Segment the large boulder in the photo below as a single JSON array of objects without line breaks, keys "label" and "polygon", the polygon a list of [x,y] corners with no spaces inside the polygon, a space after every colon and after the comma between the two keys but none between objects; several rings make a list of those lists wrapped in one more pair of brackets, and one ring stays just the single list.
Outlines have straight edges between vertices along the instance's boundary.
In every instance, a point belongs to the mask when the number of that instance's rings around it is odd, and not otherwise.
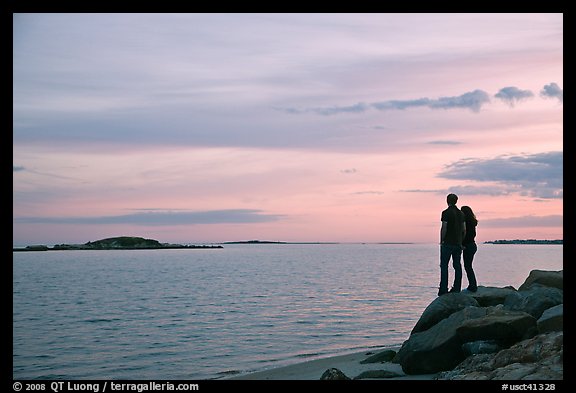
[{"label": "large boulder", "polygon": [[482,354],[469,357],[451,371],[442,372],[436,378],[440,380],[558,380],[563,380],[563,332],[552,332],[538,335],[530,339],[522,341],[495,354]]},{"label": "large boulder", "polygon": [[399,363],[406,374],[428,374],[451,370],[460,363],[474,370],[466,372],[466,379],[526,379],[533,378],[554,379],[562,375],[563,369],[562,359],[563,355],[562,337],[563,321],[563,273],[533,270],[519,291],[513,288],[479,287],[477,293],[466,292],[444,295],[434,299],[424,311],[411,333],[392,361]]},{"label": "large boulder", "polygon": [[563,290],[553,287],[543,286],[539,284],[532,284],[531,286],[524,290],[513,293],[508,296],[504,303],[504,307],[509,310],[518,311],[523,311],[529,313],[537,319],[541,317],[543,312],[549,308],[563,303]]},{"label": "large boulder", "polygon": [[357,376],[352,379],[356,380],[363,379],[368,379],[372,378],[375,379],[394,378],[403,376],[403,375],[393,371],[387,370],[368,370],[363,372]]},{"label": "large boulder", "polygon": [[487,341],[497,342],[499,346],[507,347],[521,340],[532,337],[537,334],[536,319],[530,314],[520,311],[505,310],[502,306],[485,308],[477,307],[467,307],[451,315],[429,329],[422,332],[412,334],[399,350],[395,359],[399,363],[406,374],[426,374],[449,370],[466,358],[470,353],[463,344],[468,342]]},{"label": "large boulder", "polygon": [[558,356],[563,354],[563,332],[552,332],[550,333],[538,335],[530,339],[522,341],[507,349],[501,351],[497,353],[492,363],[495,368],[503,367],[513,363],[534,363],[550,357]]},{"label": "large boulder", "polygon": [[336,368],[331,368],[329,369],[328,369],[321,375],[320,380],[350,380],[352,379],[347,376],[340,370]]},{"label": "large boulder", "polygon": [[442,320],[448,317],[454,313],[463,309],[469,306],[480,306],[474,298],[463,293],[450,293],[438,297],[430,303],[424,311],[411,332],[412,334],[424,331],[430,328]]},{"label": "large boulder", "polygon": [[464,321],[485,316],[488,309],[470,306],[452,314],[425,331],[412,334],[409,339],[405,341],[394,359],[395,362],[400,363],[405,374],[429,374],[452,369],[463,360],[466,356],[462,348],[463,341],[457,333],[457,328],[461,326]]},{"label": "large boulder", "polygon": [[524,283],[519,287],[519,291],[525,290],[529,288],[534,284],[539,284],[543,286],[553,287],[558,289],[563,290],[563,270],[559,271],[532,270],[529,275],[526,279]]},{"label": "large boulder", "polygon": [[550,308],[544,311],[541,317],[537,320],[537,325],[539,333],[544,333],[554,331],[563,331],[563,304],[561,304]]},{"label": "large boulder", "polygon": [[466,356],[473,355],[482,354],[495,353],[503,349],[497,340],[479,340],[467,342],[462,345],[462,348]]},{"label": "large boulder", "polygon": [[389,349],[388,350],[384,350],[377,353],[361,361],[360,360],[360,364],[381,363],[388,362],[392,360],[396,355],[396,351]]},{"label": "large boulder", "polygon": [[508,346],[524,339],[532,337],[537,334],[537,330],[536,319],[529,314],[521,311],[515,311],[503,310],[502,307],[493,307],[488,309],[487,314],[482,317],[464,321],[456,330],[459,336],[463,342],[468,342],[482,340],[494,340],[504,346]]},{"label": "large boulder", "polygon": [[463,292],[474,298],[480,306],[484,307],[495,306],[504,303],[505,299],[511,294],[515,293],[517,290],[510,286],[501,288],[499,287],[493,287],[479,286],[476,292]]}]

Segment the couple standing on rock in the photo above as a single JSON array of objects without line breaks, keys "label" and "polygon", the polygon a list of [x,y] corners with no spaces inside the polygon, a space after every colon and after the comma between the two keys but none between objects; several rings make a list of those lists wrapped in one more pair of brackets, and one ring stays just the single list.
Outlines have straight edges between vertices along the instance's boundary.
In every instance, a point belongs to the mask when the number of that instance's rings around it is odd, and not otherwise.
[{"label": "couple standing on rock", "polygon": [[[472,261],[477,250],[477,246],[475,242],[477,220],[472,210],[469,206],[463,206],[460,210],[456,206],[458,196],[450,193],[447,197],[448,208],[442,212],[441,218],[442,224],[440,234],[440,283],[438,296],[448,293],[461,292],[462,275],[461,258],[463,254],[464,266],[468,280],[468,285],[467,290],[471,292],[476,292],[477,288],[477,284],[475,274],[472,267]],[[448,292],[448,265],[451,257],[452,258],[454,271],[454,279],[453,286]]]}]

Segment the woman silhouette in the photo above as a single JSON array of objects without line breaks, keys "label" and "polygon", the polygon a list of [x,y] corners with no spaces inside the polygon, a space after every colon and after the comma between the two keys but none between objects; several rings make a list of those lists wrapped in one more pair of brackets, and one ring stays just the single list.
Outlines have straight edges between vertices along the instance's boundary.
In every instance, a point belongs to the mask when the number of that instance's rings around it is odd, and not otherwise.
[{"label": "woman silhouette", "polygon": [[477,283],[474,271],[472,267],[474,256],[477,250],[477,246],[475,242],[476,228],[478,221],[470,206],[462,206],[460,210],[464,213],[466,225],[466,233],[462,242],[463,248],[463,260],[468,282],[467,290],[471,292],[477,292]]}]

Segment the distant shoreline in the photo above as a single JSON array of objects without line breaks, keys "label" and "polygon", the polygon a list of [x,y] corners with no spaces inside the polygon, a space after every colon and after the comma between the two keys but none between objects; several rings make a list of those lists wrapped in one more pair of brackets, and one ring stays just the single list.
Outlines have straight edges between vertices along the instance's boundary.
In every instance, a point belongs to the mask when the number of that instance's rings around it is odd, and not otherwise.
[{"label": "distant shoreline", "polygon": [[377,245],[404,245],[417,244],[410,242],[361,242],[353,243],[331,242],[296,242],[274,241],[228,241],[230,242],[216,243],[208,245],[193,245],[171,244],[164,244],[148,246],[128,246],[124,247],[120,246],[108,246],[95,247],[85,244],[57,244],[51,247],[46,245],[33,245],[17,247],[13,247],[13,252],[27,252],[50,251],[99,250],[145,250],[168,249],[222,249],[224,245],[329,245],[352,244],[366,245],[370,244]]},{"label": "distant shoreline", "polygon": [[[83,244],[56,244],[52,247],[42,244],[13,247],[14,252],[60,251],[71,250],[144,250],[167,249],[222,249],[224,245],[338,245],[342,244],[379,245],[402,245],[419,244],[412,242],[301,242],[279,241],[254,240],[229,241],[220,243],[214,242],[209,245],[189,245],[165,243],[161,243],[156,240],[137,237],[122,236],[122,237],[109,238]],[[556,239],[552,240],[542,239],[524,239],[502,240],[494,240],[484,241],[483,244],[556,245],[563,245],[563,239]]]},{"label": "distant shoreline", "polygon": [[36,246],[16,247],[13,248],[13,252],[28,252],[51,251],[81,251],[90,250],[88,251],[97,250],[147,250],[170,249],[221,249],[224,247],[220,245],[181,245],[153,247],[126,247],[124,248],[120,247],[100,248],[78,247],[70,246],[72,247],[60,247],[58,246],[50,247],[42,245],[34,245]]},{"label": "distant shoreline", "polygon": [[48,251],[103,250],[144,250],[167,249],[207,249],[224,248],[220,245],[188,245],[165,243],[161,243],[153,239],[147,239],[140,237],[122,236],[98,240],[93,242],[90,241],[84,244],[57,244],[52,247],[44,245],[32,245],[19,248],[13,247],[13,252],[29,252]]},{"label": "distant shoreline", "polygon": [[485,241],[484,244],[532,244],[553,245],[563,245],[563,239],[549,240],[526,239],[523,240],[519,239],[512,240],[499,240]]},{"label": "distant shoreline", "polygon": [[353,242],[349,243],[345,242],[298,242],[276,241],[249,240],[247,241],[230,241],[217,244],[229,245],[238,244],[252,244],[256,245],[263,244],[263,245],[270,244],[279,244],[302,245],[327,245],[350,244],[404,244],[416,244],[412,242]]}]

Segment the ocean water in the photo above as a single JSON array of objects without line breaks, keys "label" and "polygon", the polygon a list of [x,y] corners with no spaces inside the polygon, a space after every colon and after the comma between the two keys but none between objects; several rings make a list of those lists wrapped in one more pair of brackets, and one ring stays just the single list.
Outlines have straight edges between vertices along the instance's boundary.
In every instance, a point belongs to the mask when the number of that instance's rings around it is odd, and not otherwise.
[{"label": "ocean water", "polygon": [[[13,378],[18,379],[142,379],[161,380],[222,378],[232,374],[256,371],[323,357],[371,348],[399,345],[403,342],[427,305],[436,298],[439,275],[439,246],[435,244],[326,244],[312,245],[273,244],[269,245],[228,245],[221,249],[13,252]],[[560,245],[479,245],[474,265],[479,285],[519,287],[532,269],[563,270],[563,251]],[[464,274],[463,286],[468,285]]]}]

